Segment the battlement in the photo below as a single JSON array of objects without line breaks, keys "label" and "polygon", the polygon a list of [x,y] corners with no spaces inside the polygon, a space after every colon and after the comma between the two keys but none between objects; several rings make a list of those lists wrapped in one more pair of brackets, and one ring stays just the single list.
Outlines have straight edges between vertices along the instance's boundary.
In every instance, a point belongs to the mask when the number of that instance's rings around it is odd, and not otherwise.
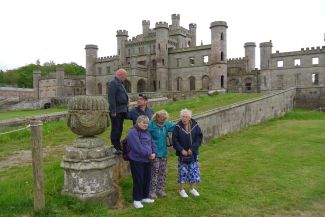
[{"label": "battlement", "polygon": [[150,21],[148,20],[142,20],[142,25],[150,25]]},{"label": "battlement", "polygon": [[274,47],[272,45],[272,41],[271,40],[268,42],[263,42],[259,44],[260,49],[262,47]]},{"label": "battlement", "polygon": [[247,58],[243,57],[238,57],[240,58],[231,58],[227,59],[228,64],[230,62],[239,62],[246,61]]},{"label": "battlement", "polygon": [[227,23],[224,21],[215,21],[210,24],[210,29],[214,27],[220,26],[224,26],[224,27],[228,28]]},{"label": "battlement", "polygon": [[325,46],[320,47],[320,46],[316,47],[312,47],[302,48],[301,49],[300,51],[282,52],[279,52],[277,49],[276,53],[274,53],[273,52],[272,57],[281,57],[292,56],[303,55],[307,55],[316,54],[325,53]]},{"label": "battlement", "polygon": [[194,23],[190,23],[189,26],[190,31],[192,29],[196,29],[197,27],[198,26]]},{"label": "battlement", "polygon": [[178,19],[179,21],[180,17],[180,14],[172,14],[172,19]]},{"label": "battlement", "polygon": [[110,56],[106,56],[97,58],[97,62],[106,62],[116,60],[120,59],[119,58],[119,56],[117,55],[114,55]]},{"label": "battlement", "polygon": [[117,37],[124,36],[128,37],[128,31],[126,30],[117,30],[116,38]]},{"label": "battlement", "polygon": [[158,28],[167,28],[168,30],[168,23],[166,22],[156,22],[155,26],[156,30]]},{"label": "battlement", "polygon": [[244,45],[244,47],[250,47],[251,46],[256,47],[256,43],[254,42],[246,42]]}]

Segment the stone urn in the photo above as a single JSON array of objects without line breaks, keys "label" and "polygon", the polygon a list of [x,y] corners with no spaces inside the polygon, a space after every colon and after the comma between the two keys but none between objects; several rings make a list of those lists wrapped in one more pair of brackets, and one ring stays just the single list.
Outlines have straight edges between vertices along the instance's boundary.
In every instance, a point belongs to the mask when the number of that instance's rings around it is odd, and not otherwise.
[{"label": "stone urn", "polygon": [[118,193],[115,187],[113,176],[113,171],[116,164],[116,159],[113,153],[113,148],[104,145],[104,140],[96,135],[103,133],[109,124],[108,113],[108,103],[103,97],[97,96],[75,96],[69,103],[69,108],[68,125],[73,132],[81,136],[76,139],[71,145],[65,148],[65,154],[61,166],[64,170],[64,184],[62,194],[75,196],[82,200],[98,202],[103,202],[110,207],[114,207],[117,202],[118,197]]},{"label": "stone urn", "polygon": [[68,107],[69,111],[68,118],[68,125],[72,132],[85,137],[89,137],[103,133],[109,125],[108,104],[104,98],[100,96],[76,96],[69,101]]}]

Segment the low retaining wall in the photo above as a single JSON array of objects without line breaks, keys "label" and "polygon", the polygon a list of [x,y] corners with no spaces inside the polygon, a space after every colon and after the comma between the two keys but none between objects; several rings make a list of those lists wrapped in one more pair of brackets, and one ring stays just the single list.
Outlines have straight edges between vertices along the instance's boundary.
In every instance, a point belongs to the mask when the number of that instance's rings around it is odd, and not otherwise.
[{"label": "low retaining wall", "polygon": [[231,105],[216,109],[197,115],[193,116],[198,122],[202,130],[204,137],[204,143],[205,143],[224,134],[236,132],[248,126],[264,122],[275,117],[281,116],[294,108],[294,100],[296,92],[296,88],[292,88],[282,91],[276,92],[260,98],[239,103]]}]

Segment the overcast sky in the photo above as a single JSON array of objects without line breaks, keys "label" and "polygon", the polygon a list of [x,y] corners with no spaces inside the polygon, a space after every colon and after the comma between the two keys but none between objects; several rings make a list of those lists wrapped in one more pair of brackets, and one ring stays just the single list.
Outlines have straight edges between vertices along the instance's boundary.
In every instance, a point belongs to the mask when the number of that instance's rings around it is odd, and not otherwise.
[{"label": "overcast sky", "polygon": [[84,48],[86,44],[95,44],[99,46],[98,57],[116,55],[116,31],[120,29],[128,30],[130,38],[142,33],[142,20],[151,20],[150,28],[154,28],[156,22],[164,21],[171,25],[171,14],[180,14],[180,25],[188,29],[189,23],[197,23],[197,45],[204,44],[210,44],[210,23],[214,21],[226,21],[228,25],[227,34],[228,58],[244,57],[244,50],[243,46],[245,42],[256,42],[257,67],[259,68],[259,43],[273,40],[273,53],[277,50],[283,52],[299,50],[303,47],[324,46],[325,20],[325,0],[319,0],[222,0],[205,0],[201,1],[165,0],[161,1],[149,0],[126,0],[122,1],[106,0],[0,0],[0,69],[5,70],[19,67],[36,62],[37,58],[42,63],[52,61],[58,64],[73,62],[85,66],[85,52]]}]

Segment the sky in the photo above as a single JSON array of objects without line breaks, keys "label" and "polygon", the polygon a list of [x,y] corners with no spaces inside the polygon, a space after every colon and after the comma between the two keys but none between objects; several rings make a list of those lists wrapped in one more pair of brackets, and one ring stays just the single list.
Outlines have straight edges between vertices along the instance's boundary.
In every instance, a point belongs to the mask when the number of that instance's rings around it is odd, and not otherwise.
[{"label": "sky", "polygon": [[199,1],[165,0],[161,1],[147,0],[126,0],[122,1],[106,0],[0,0],[0,70],[8,70],[24,66],[39,60],[41,64],[52,61],[58,64],[74,62],[85,67],[85,44],[98,44],[98,57],[116,55],[117,51],[116,31],[122,29],[127,30],[130,38],[142,33],[142,20],[150,20],[150,28],[154,28],[156,22],[163,21],[171,25],[171,14],[180,14],[180,25],[188,29],[190,23],[197,23],[197,45],[211,43],[210,23],[216,21],[226,21],[228,26],[227,33],[227,58],[244,57],[244,42],[256,42],[256,67],[259,68],[259,43],[272,40],[274,53],[278,50],[282,52],[296,51],[308,47],[325,46],[325,0],[211,0]]}]

